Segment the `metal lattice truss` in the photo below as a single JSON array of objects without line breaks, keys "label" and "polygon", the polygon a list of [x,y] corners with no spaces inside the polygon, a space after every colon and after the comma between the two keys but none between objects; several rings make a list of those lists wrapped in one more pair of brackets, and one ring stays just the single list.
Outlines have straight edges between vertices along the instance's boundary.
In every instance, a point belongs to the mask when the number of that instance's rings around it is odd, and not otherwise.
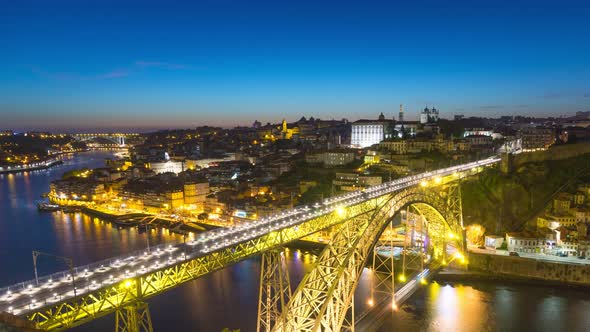
[{"label": "metal lattice truss", "polygon": [[380,235],[390,222],[394,215],[410,204],[429,221],[429,233],[434,243],[441,245],[441,251],[446,242],[446,235],[453,229],[457,229],[461,226],[452,224],[458,222],[452,218],[447,199],[449,195],[441,195],[435,190],[415,187],[396,193],[375,199],[375,209],[348,219],[339,229],[317,261],[313,269],[304,277],[283,314],[285,319],[280,320],[274,330],[279,331],[339,331],[343,325],[360,275]]},{"label": "metal lattice truss", "polygon": [[151,319],[147,303],[143,302],[136,302],[116,312],[116,332],[149,332],[153,331]]},{"label": "metal lattice truss", "polygon": [[428,225],[433,243],[444,244],[449,227],[458,235],[461,227],[448,211],[448,196],[438,195],[445,181],[440,186],[425,188],[415,186],[390,194],[369,199],[361,203],[310,219],[297,225],[270,232],[238,244],[192,258],[136,276],[128,278],[117,284],[102,287],[85,294],[67,298],[63,301],[38,307],[26,314],[27,319],[33,321],[40,330],[64,330],[126,308],[191,280],[322,230],[334,227],[339,230],[318,260],[316,267],[304,279],[283,313],[285,320],[278,320],[275,330],[304,331],[321,330],[334,331],[340,327],[350,306],[353,291],[368,254],[389,220],[405,206],[411,205],[429,221]]},{"label": "metal lattice truss", "polygon": [[288,273],[283,252],[277,249],[273,249],[262,253],[259,299],[257,332],[270,332],[272,328],[281,316],[281,313],[291,296],[291,291]]}]

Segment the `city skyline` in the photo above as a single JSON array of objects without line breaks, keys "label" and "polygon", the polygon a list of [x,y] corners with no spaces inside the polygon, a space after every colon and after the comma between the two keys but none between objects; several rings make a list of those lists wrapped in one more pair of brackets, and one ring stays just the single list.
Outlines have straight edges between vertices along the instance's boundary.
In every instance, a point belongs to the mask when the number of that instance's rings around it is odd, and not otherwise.
[{"label": "city skyline", "polygon": [[376,118],[381,111],[388,117],[396,115],[400,104],[404,104],[409,119],[416,119],[421,108],[433,105],[440,109],[442,118],[451,118],[455,115],[496,117],[501,115],[554,116],[569,115],[590,109],[590,91],[588,87],[590,48],[584,41],[590,29],[585,23],[590,7],[580,2],[565,6],[532,1],[515,4],[473,5],[467,2],[443,6],[434,3],[404,4],[374,1],[355,4],[344,2],[302,2],[283,4],[262,1],[243,3],[235,2],[163,3],[151,2],[101,3],[92,6],[60,1],[49,4],[35,3],[2,4],[0,35],[10,52],[0,53],[0,110],[3,128],[53,130],[76,128],[129,129],[145,130],[173,128],[188,128],[206,124],[225,127],[251,124],[255,119],[264,122],[295,121],[302,116],[326,119],[346,119]]}]

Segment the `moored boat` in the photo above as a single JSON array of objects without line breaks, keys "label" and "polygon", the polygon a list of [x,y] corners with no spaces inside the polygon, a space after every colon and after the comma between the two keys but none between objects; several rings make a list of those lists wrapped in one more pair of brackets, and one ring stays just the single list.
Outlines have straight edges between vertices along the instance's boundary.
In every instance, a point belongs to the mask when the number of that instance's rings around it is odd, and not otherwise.
[{"label": "moored boat", "polygon": [[59,210],[60,206],[55,204],[52,204],[44,202],[39,202],[37,205],[39,211],[47,211],[52,212],[50,211],[55,211]]}]

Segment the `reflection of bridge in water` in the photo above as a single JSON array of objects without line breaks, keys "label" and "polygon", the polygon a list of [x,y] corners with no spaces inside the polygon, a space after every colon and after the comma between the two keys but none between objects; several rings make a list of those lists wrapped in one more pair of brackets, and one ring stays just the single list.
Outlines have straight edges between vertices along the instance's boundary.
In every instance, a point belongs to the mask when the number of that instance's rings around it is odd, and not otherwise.
[{"label": "reflection of bridge in water", "polygon": [[[273,216],[223,229],[208,231],[185,243],[169,247],[160,246],[69,270],[0,289],[0,310],[21,316],[35,323],[40,330],[63,330],[115,312],[118,331],[151,330],[151,320],[145,300],[181,284],[253,256],[262,254],[258,331],[308,331],[354,329],[354,290],[364,268],[370,266],[375,276],[370,301],[376,304],[393,295],[396,288],[393,260],[375,254],[374,248],[383,232],[393,230],[393,219],[400,213],[405,224],[403,267],[398,279],[409,284],[413,279],[406,281],[406,269],[420,271],[424,269],[424,261],[444,264],[451,259],[460,258],[464,247],[459,181],[497,163],[500,158],[490,158],[479,161],[402,178],[366,189],[326,199],[313,205],[286,210]],[[288,243],[330,227],[334,229],[333,236],[311,270],[292,294],[280,248]],[[448,257],[447,247],[457,248],[457,254],[452,258]],[[418,218],[408,218],[410,209]],[[398,294],[391,304],[395,309]],[[409,252],[419,253],[415,255],[405,255]]]}]

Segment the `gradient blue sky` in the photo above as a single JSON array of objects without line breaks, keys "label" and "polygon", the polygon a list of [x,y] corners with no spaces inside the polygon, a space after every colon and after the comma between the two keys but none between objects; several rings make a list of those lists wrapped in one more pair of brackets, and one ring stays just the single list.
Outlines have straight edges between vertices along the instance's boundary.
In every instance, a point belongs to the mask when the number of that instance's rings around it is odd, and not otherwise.
[{"label": "gradient blue sky", "polygon": [[381,111],[390,116],[396,115],[402,102],[409,117],[416,117],[419,109],[434,103],[445,118],[456,114],[494,116],[509,114],[542,115],[561,115],[590,109],[590,7],[589,1],[505,1],[504,5],[496,1],[403,1],[236,1],[222,0],[202,1],[18,1],[0,1],[0,128],[153,128],[192,127],[203,124],[230,126],[262,121],[296,120],[300,115],[351,120],[377,116]]}]

